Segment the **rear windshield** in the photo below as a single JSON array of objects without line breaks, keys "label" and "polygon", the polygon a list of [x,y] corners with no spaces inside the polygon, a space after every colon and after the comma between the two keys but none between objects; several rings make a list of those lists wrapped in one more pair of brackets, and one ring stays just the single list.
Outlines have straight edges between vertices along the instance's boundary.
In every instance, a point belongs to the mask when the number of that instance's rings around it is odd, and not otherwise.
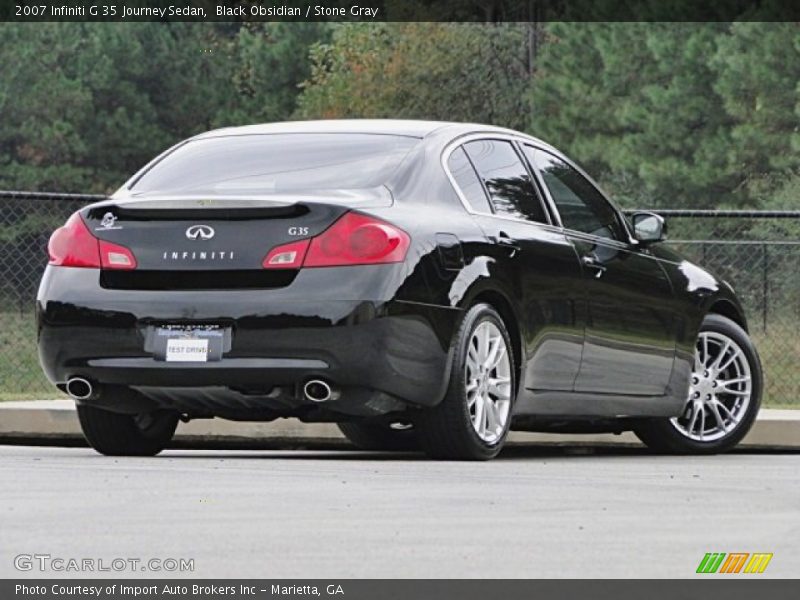
[{"label": "rear windshield", "polygon": [[375,134],[264,134],[208,138],[189,141],[158,162],[130,187],[135,192],[148,192],[253,195],[319,189],[361,189],[379,186],[385,182],[407,154],[421,140],[412,137]]}]

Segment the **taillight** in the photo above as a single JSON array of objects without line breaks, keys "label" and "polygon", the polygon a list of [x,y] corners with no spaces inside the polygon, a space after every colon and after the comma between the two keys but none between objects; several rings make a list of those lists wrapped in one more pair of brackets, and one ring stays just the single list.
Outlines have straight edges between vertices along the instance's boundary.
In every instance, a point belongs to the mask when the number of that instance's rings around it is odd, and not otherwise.
[{"label": "taillight", "polygon": [[405,258],[410,244],[410,237],[404,231],[389,223],[372,217],[350,212],[345,214],[326,230],[315,237],[282,245],[272,249],[263,261],[264,268],[287,268],[343,266],[402,262]]},{"label": "taillight", "polygon": [[122,269],[136,269],[136,260],[129,248],[98,239],[92,235],[79,213],[74,213],[63,226],[54,231],[48,243],[49,261],[50,265],[87,268]]},{"label": "taillight", "polygon": [[303,267],[314,267],[337,266],[402,262],[405,258],[410,242],[408,234],[393,225],[377,219],[355,213],[347,213],[329,228],[311,240]]}]

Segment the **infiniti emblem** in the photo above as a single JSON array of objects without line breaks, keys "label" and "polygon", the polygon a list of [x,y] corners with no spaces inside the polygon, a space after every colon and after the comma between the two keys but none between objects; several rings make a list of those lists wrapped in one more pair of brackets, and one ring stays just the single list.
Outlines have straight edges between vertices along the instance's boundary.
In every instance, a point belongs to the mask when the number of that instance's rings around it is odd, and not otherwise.
[{"label": "infiniti emblem", "polygon": [[208,240],[214,237],[215,231],[213,228],[207,225],[193,225],[186,229],[186,238],[193,240]]}]

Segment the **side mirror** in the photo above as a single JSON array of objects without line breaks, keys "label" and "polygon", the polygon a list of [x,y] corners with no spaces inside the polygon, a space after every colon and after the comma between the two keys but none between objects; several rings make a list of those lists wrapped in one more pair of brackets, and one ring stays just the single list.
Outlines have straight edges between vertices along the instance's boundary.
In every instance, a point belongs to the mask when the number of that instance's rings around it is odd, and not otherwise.
[{"label": "side mirror", "polygon": [[665,238],[667,231],[667,226],[664,218],[657,214],[649,212],[637,212],[631,216],[635,237],[640,243],[647,244],[657,242]]}]

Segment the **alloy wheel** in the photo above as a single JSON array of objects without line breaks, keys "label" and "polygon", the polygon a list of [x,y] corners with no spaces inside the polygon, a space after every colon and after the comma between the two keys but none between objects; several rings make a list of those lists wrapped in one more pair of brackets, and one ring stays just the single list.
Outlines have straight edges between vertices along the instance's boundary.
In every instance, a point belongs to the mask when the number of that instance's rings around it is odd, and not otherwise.
[{"label": "alloy wheel", "polygon": [[496,325],[489,321],[483,321],[475,328],[470,339],[465,364],[465,374],[467,406],[472,426],[480,439],[489,444],[497,442],[504,434],[510,414],[511,400],[511,362],[504,336]]},{"label": "alloy wheel", "polygon": [[724,334],[713,331],[704,331],[699,335],[695,351],[694,365],[686,407],[682,415],[671,419],[672,425],[684,436],[697,442],[712,442],[728,435],[735,430],[746,414],[753,392],[751,368],[745,353],[736,341]]}]

